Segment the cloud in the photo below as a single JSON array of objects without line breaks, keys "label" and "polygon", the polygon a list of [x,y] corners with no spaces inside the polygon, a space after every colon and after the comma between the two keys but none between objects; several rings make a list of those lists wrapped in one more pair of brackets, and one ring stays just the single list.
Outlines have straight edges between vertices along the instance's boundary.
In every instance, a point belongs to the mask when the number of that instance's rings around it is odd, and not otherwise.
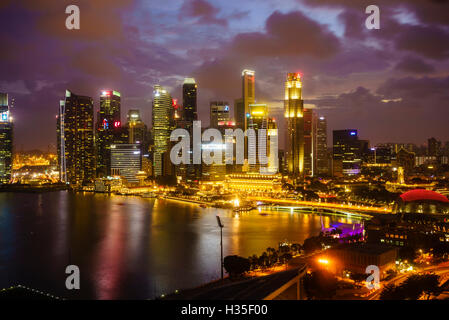
[{"label": "cloud", "polygon": [[227,26],[228,24],[227,20],[223,18],[218,17],[220,10],[205,0],[185,0],[180,10],[179,15],[180,18],[183,19],[187,17],[190,18],[196,18],[198,24],[214,24],[223,26]]},{"label": "cloud", "polygon": [[435,72],[435,68],[421,59],[410,56],[407,56],[401,60],[395,67],[395,69],[399,71],[412,73],[419,74],[426,74]]},{"label": "cloud", "polygon": [[307,55],[319,58],[325,58],[334,55],[340,48],[340,44],[338,38],[325,26],[320,24],[309,18],[299,11],[295,11],[284,14],[276,10],[266,21],[265,26],[265,32],[242,33],[237,35],[231,43],[230,50],[239,54],[250,56],[296,56]]},{"label": "cloud", "polygon": [[408,77],[404,78],[392,78],[385,81],[374,92],[364,87],[359,87],[354,90],[331,97],[326,97],[307,101],[317,105],[319,113],[327,116],[329,128],[337,129],[354,128],[360,128],[361,138],[372,139],[374,143],[383,142],[407,142],[411,141],[424,143],[427,137],[436,136],[443,140],[449,140],[449,132],[445,126],[446,120],[449,115],[449,107],[447,103],[449,96],[449,77],[425,77],[421,78]]},{"label": "cloud", "polygon": [[404,78],[392,78],[388,80],[378,88],[377,93],[387,98],[402,98],[405,103],[419,107],[429,109],[431,102],[438,100],[441,106],[443,106],[449,110],[448,102],[449,100],[449,77],[424,77],[420,78],[410,77]]},{"label": "cloud", "polygon": [[396,41],[396,48],[413,52],[414,52],[426,57],[438,60],[442,60],[449,57],[449,32],[437,27],[431,26],[407,26],[399,36]]},{"label": "cloud", "polygon": [[[37,28],[44,33],[55,37],[76,40],[103,40],[109,38],[121,38],[123,34],[123,28],[124,24],[122,15],[127,9],[131,9],[136,0],[97,0],[93,1],[87,0],[79,0],[75,3],[64,1],[40,0],[24,0],[17,3],[32,12],[36,13],[37,18],[36,23]],[[69,15],[65,13],[66,6],[76,4],[80,10],[80,30],[68,30],[65,26],[66,19]]]}]

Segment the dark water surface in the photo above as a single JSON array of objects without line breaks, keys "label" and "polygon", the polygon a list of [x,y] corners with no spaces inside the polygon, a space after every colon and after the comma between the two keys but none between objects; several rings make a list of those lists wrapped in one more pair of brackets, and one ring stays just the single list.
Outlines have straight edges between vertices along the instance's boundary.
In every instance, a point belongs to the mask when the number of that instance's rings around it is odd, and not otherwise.
[{"label": "dark water surface", "polygon": [[[230,210],[205,208],[183,202],[97,194],[75,194],[62,191],[45,193],[0,193],[0,288],[20,284],[39,289],[64,298],[93,299],[146,299],[169,293],[177,289],[193,287],[220,277],[219,231],[215,216],[219,213],[225,226],[223,233],[224,255],[237,254],[246,257],[253,254],[260,254],[268,247],[277,247],[278,243],[286,239],[292,242],[302,243],[305,238],[319,233],[321,226],[319,215],[284,211],[254,211],[237,215]],[[78,265],[81,273],[81,289],[68,291],[65,287],[65,267],[71,264]],[[352,222],[336,217],[322,217],[325,226],[334,221]]]}]

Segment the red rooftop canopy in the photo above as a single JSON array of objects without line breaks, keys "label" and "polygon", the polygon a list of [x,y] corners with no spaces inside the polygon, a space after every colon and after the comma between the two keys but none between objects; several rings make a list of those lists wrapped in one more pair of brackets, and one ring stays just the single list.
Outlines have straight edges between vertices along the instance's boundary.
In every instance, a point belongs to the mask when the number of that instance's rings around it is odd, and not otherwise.
[{"label": "red rooftop canopy", "polygon": [[422,189],[416,189],[404,193],[400,196],[403,201],[406,202],[422,200],[430,200],[442,202],[449,203],[449,199],[445,196],[439,193],[433,191]]}]

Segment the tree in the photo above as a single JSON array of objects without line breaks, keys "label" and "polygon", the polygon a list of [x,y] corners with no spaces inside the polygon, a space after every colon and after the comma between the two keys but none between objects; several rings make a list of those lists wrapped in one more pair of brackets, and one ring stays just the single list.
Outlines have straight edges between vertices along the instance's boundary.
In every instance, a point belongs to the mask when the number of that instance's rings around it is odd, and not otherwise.
[{"label": "tree", "polygon": [[336,294],[337,286],[337,279],[333,274],[326,270],[316,270],[311,273],[306,275],[304,279],[304,286],[306,294],[309,299],[330,299]]},{"label": "tree", "polygon": [[250,270],[250,260],[236,255],[231,255],[233,256],[226,256],[224,259],[224,267],[231,277],[239,276]]},{"label": "tree", "polygon": [[292,255],[289,253],[285,253],[279,257],[279,261],[283,264],[284,264],[291,260],[292,259]]},{"label": "tree", "polygon": [[416,300],[420,298],[423,294],[427,296],[427,299],[429,299],[431,295],[437,295],[441,293],[441,290],[439,286],[439,276],[434,274],[415,274],[408,277],[401,285],[397,286],[391,284],[386,286],[383,290],[380,296],[380,300]]},{"label": "tree", "polygon": [[253,270],[257,269],[259,266],[259,258],[255,254],[251,256],[247,259],[250,261],[250,269]]},{"label": "tree", "polygon": [[428,300],[432,294],[436,295],[440,293],[439,280],[439,276],[435,274],[414,274],[407,278],[402,285],[406,292],[407,298],[414,299],[418,299],[424,293],[427,297]]},{"label": "tree", "polygon": [[303,250],[304,250],[306,254],[314,252],[318,250],[322,249],[322,247],[321,242],[319,237],[310,237],[305,240],[303,246]]},{"label": "tree", "polygon": [[354,280],[357,284],[359,284],[367,279],[368,275],[363,273],[353,273],[351,274],[350,275],[350,279]]},{"label": "tree", "polygon": [[291,245],[291,250],[293,254],[295,254],[299,253],[302,247],[300,244],[295,243]]},{"label": "tree", "polygon": [[389,284],[384,287],[384,288],[381,293],[379,299],[382,300],[404,300],[405,296],[402,288],[397,286],[393,284]]}]

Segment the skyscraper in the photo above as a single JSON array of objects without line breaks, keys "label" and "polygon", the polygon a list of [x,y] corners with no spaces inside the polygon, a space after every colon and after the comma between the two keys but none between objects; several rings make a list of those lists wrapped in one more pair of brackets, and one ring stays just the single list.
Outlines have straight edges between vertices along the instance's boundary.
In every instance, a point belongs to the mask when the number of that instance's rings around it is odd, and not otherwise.
[{"label": "skyscraper", "polygon": [[140,111],[135,109],[128,110],[126,128],[128,129],[129,143],[132,144],[139,144],[141,147],[142,154],[148,154],[149,143],[148,128],[142,120],[140,115]]},{"label": "skyscraper", "polygon": [[12,161],[13,147],[13,124],[9,106],[8,94],[4,93],[0,93],[0,183],[8,183],[11,178]]},{"label": "skyscraper", "polygon": [[170,136],[171,132],[174,128],[174,110],[171,96],[166,89],[159,85],[155,85],[153,92],[152,119],[152,127],[154,144],[153,155],[153,173],[155,177],[159,177],[163,175],[164,171],[164,163],[168,163],[165,158],[169,157],[169,151]]},{"label": "skyscraper", "polygon": [[137,183],[138,181],[137,175],[141,169],[142,161],[141,155],[140,144],[111,144],[111,175],[116,175],[121,177],[125,179],[129,183]]},{"label": "skyscraper", "polygon": [[428,139],[428,144],[427,153],[429,156],[433,156],[436,157],[440,155],[441,147],[441,141],[436,140],[433,136],[432,138]]},{"label": "skyscraper", "polygon": [[243,130],[244,132],[245,128],[245,120],[246,116],[244,103],[242,98],[241,98],[234,100],[234,116],[236,124],[236,128],[239,128]]},{"label": "skyscraper", "polygon": [[229,122],[230,120],[230,115],[229,106],[228,102],[224,101],[211,101],[210,104],[210,127],[213,128],[217,128],[219,127],[219,123],[224,122]]},{"label": "skyscraper", "polygon": [[[193,121],[198,120],[197,113],[197,90],[198,86],[193,78],[185,78],[183,85],[183,110],[182,112],[185,129],[189,131],[190,137],[194,136],[193,135]],[[185,171],[184,169],[184,165],[182,165],[184,171],[182,175],[184,179],[186,183],[194,183],[198,182],[201,176],[201,164],[194,164],[192,163],[185,165]],[[190,149],[193,150],[193,146],[191,143]]]},{"label": "skyscraper", "polygon": [[[278,127],[275,118],[268,118],[267,129],[268,140],[267,143],[268,170],[270,174],[279,172],[279,155],[278,150],[272,150],[272,146],[278,149]],[[272,139],[276,141],[276,145],[271,143]]]},{"label": "skyscraper", "polygon": [[73,187],[79,187],[93,181],[95,173],[94,154],[93,108],[93,100],[89,97],[76,95],[66,89],[65,100],[61,101],[60,105],[58,122],[59,126],[58,131],[60,133],[58,146],[59,152],[58,156],[59,158],[61,181],[70,183]]},{"label": "skyscraper", "polygon": [[[268,108],[266,104],[249,104],[248,129],[252,129],[255,131],[255,135],[254,139],[248,138],[248,161],[252,156],[255,157],[256,163],[254,164],[249,164],[250,171],[254,172],[258,172],[261,166],[259,157],[259,153],[268,157],[267,151],[268,135]],[[259,130],[264,128],[265,134],[261,133],[264,132]],[[265,167],[269,164],[262,164],[263,167]]]},{"label": "skyscraper", "polygon": [[[255,104],[255,71],[246,69],[242,71],[242,97],[244,109],[244,115],[243,113],[244,122],[244,130],[248,129],[248,120],[250,109],[250,104]],[[240,119],[242,116],[240,114]]]},{"label": "skyscraper", "polygon": [[110,175],[110,146],[117,141],[117,136],[121,134],[121,122],[120,118],[121,100],[121,96],[119,92],[111,90],[102,90],[100,98],[100,110],[98,115],[97,124],[97,176],[106,176]]},{"label": "skyscraper", "polygon": [[361,152],[362,144],[359,140],[357,130],[353,129],[348,129],[344,130],[333,130],[333,176],[338,177],[344,175],[358,175],[361,171]]},{"label": "skyscraper", "polygon": [[304,174],[310,176],[315,175],[316,167],[316,152],[317,144],[316,140],[317,134],[317,119],[316,114],[313,109],[304,108],[304,162]]},{"label": "skyscraper", "polygon": [[304,120],[303,116],[304,110],[304,103],[302,99],[302,86],[301,75],[298,73],[288,73],[285,85],[284,115],[287,120],[286,149],[286,154],[288,173],[293,180],[302,180],[304,173]]},{"label": "skyscraper", "polygon": [[185,78],[184,81],[182,91],[183,89],[183,110],[182,117],[186,124],[186,129],[190,131],[193,125],[193,121],[197,120],[197,85],[194,78]]},{"label": "skyscraper", "polygon": [[326,117],[320,116],[317,121],[317,126],[316,149],[316,171],[317,175],[327,175],[329,172],[328,149],[327,148],[327,122]]}]

